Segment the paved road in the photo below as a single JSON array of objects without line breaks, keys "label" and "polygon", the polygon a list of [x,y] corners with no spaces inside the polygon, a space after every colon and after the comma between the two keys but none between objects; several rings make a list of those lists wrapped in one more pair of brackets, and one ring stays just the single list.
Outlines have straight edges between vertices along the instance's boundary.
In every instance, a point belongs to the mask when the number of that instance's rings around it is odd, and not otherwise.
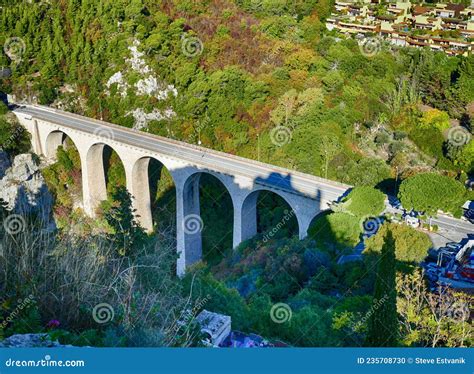
[{"label": "paved road", "polygon": [[83,132],[99,135],[105,133],[113,140],[191,162],[197,166],[232,175],[241,175],[251,178],[260,184],[287,191],[315,198],[319,189],[323,190],[328,200],[336,200],[346,192],[351,186],[317,177],[244,158],[166,138],[130,129],[105,122],[45,107],[28,105],[15,108],[15,112],[28,114],[37,119],[43,120]]},{"label": "paved road", "polygon": [[447,216],[440,215],[436,218],[432,218],[432,223],[437,225],[448,231],[454,231],[461,234],[470,234],[474,233],[474,226],[473,224],[463,220],[454,218]]},{"label": "paved road", "polygon": [[[432,239],[435,248],[442,247],[449,242],[458,242],[469,234],[474,234],[474,225],[467,221],[440,214],[437,218],[432,218],[431,223],[439,227],[439,231],[435,233],[434,232],[429,234]],[[403,210],[391,207],[387,201],[387,207],[386,212],[393,214],[395,213],[400,214],[404,214]]]}]

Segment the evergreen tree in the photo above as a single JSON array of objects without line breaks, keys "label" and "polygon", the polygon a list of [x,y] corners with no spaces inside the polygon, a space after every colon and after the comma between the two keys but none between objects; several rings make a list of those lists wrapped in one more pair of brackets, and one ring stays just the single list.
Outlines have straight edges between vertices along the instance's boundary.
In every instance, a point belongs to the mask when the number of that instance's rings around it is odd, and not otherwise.
[{"label": "evergreen tree", "polygon": [[396,305],[396,283],[395,260],[395,242],[391,232],[392,231],[388,231],[385,238],[385,242],[382,248],[381,256],[377,271],[374,296],[372,307],[369,313],[371,313],[368,325],[368,331],[366,339],[366,345],[374,347],[392,347],[397,345],[398,339],[398,319]]},{"label": "evergreen tree", "polygon": [[113,192],[111,199],[113,203],[111,207],[105,212],[105,218],[108,223],[113,229],[114,233],[110,235],[110,239],[115,243],[119,254],[122,255],[129,255],[133,249],[141,248],[146,244],[147,236],[142,227],[136,222],[134,214],[134,210],[132,207],[132,197],[125,187],[119,185]]}]

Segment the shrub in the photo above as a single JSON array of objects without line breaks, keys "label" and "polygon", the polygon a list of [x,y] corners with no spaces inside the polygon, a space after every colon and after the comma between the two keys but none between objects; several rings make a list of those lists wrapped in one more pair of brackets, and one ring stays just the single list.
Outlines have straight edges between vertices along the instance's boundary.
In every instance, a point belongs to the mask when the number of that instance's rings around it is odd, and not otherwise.
[{"label": "shrub", "polygon": [[390,223],[388,224],[384,224],[375,235],[366,241],[367,247],[364,253],[369,253],[373,252],[380,253],[384,240],[386,234],[389,229],[392,233],[395,241],[395,252],[397,260],[407,262],[420,262],[428,255],[428,250],[432,244],[427,234],[416,230],[409,226]]},{"label": "shrub", "polygon": [[450,212],[456,215],[460,215],[462,205],[467,198],[466,190],[461,183],[449,177],[435,173],[422,173],[406,179],[401,183],[398,195],[402,204],[405,209],[412,209],[430,214],[434,214],[439,210],[446,212]]},{"label": "shrub", "polygon": [[377,216],[381,214],[385,207],[384,203],[385,195],[380,191],[372,187],[366,186],[359,186],[361,187],[356,187],[344,198],[342,208],[354,215],[361,218],[367,216]]}]

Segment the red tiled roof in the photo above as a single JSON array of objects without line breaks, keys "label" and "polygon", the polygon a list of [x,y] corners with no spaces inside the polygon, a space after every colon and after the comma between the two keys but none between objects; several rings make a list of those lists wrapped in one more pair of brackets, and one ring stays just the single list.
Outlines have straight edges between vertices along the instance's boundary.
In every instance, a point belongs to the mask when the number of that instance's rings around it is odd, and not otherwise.
[{"label": "red tiled roof", "polygon": [[431,10],[433,8],[425,7],[416,5],[413,7],[412,14],[415,15],[420,15],[425,13]]}]

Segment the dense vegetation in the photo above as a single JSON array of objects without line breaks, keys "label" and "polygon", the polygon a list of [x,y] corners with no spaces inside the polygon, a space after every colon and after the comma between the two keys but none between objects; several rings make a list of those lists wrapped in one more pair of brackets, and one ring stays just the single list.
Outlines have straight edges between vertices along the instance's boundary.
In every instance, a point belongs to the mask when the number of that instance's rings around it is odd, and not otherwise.
[{"label": "dense vegetation", "polygon": [[[35,101],[126,126],[333,179],[357,186],[331,210],[314,219],[307,240],[298,241],[296,217],[291,217],[268,241],[268,234],[290,210],[283,200],[268,192],[258,198],[258,236],[231,250],[232,202],[224,187],[214,177],[203,175],[200,182],[204,251],[203,262],[191,269],[183,281],[174,277],[175,190],[170,175],[161,165],[150,165],[150,186],[155,227],[155,235],[146,235],[134,220],[130,196],[125,189],[125,174],[120,159],[112,149],[105,149],[108,200],[101,204],[97,220],[86,219],[81,212],[81,167],[78,152],[71,140],[58,149],[57,162],[41,170],[56,201],[54,211],[58,229],[45,237],[27,236],[26,232],[41,232],[32,218],[31,228],[15,236],[1,230],[2,243],[10,249],[0,260],[1,317],[14,311],[16,300],[33,295],[38,301],[28,312],[28,326],[21,325],[22,319],[0,331],[2,335],[28,331],[48,331],[66,342],[81,345],[189,345],[198,342],[192,322],[178,333],[175,322],[194,306],[231,315],[234,329],[256,333],[297,346],[358,346],[363,345],[472,346],[472,325],[437,309],[416,269],[431,244],[426,234],[401,225],[385,224],[368,242],[362,261],[339,264],[340,255],[351,251],[361,238],[380,226],[385,193],[397,194],[405,207],[433,214],[439,209],[456,214],[463,199],[469,198],[463,182],[474,173],[474,150],[472,118],[474,114],[474,57],[451,57],[423,49],[383,49],[373,56],[364,56],[355,40],[325,31],[324,20],[333,8],[330,0],[292,1],[81,0],[25,1],[0,2],[0,43],[7,46],[0,54],[0,67],[11,66],[12,76],[0,79],[0,90],[25,101]],[[0,102],[0,141],[11,157],[28,149],[28,140]],[[91,309],[100,301],[110,304],[118,316],[112,323],[99,326],[91,320]],[[271,309],[279,302],[287,306],[292,313],[286,323],[275,323]],[[386,315],[391,329],[399,322],[398,332],[382,343],[376,334]],[[417,317],[409,300],[422,289],[422,297],[417,298],[422,314]],[[34,271],[48,258],[52,258],[42,272]],[[45,327],[58,319],[61,329]],[[20,268],[14,279],[6,276]],[[388,301],[376,308],[387,293]]]}]

